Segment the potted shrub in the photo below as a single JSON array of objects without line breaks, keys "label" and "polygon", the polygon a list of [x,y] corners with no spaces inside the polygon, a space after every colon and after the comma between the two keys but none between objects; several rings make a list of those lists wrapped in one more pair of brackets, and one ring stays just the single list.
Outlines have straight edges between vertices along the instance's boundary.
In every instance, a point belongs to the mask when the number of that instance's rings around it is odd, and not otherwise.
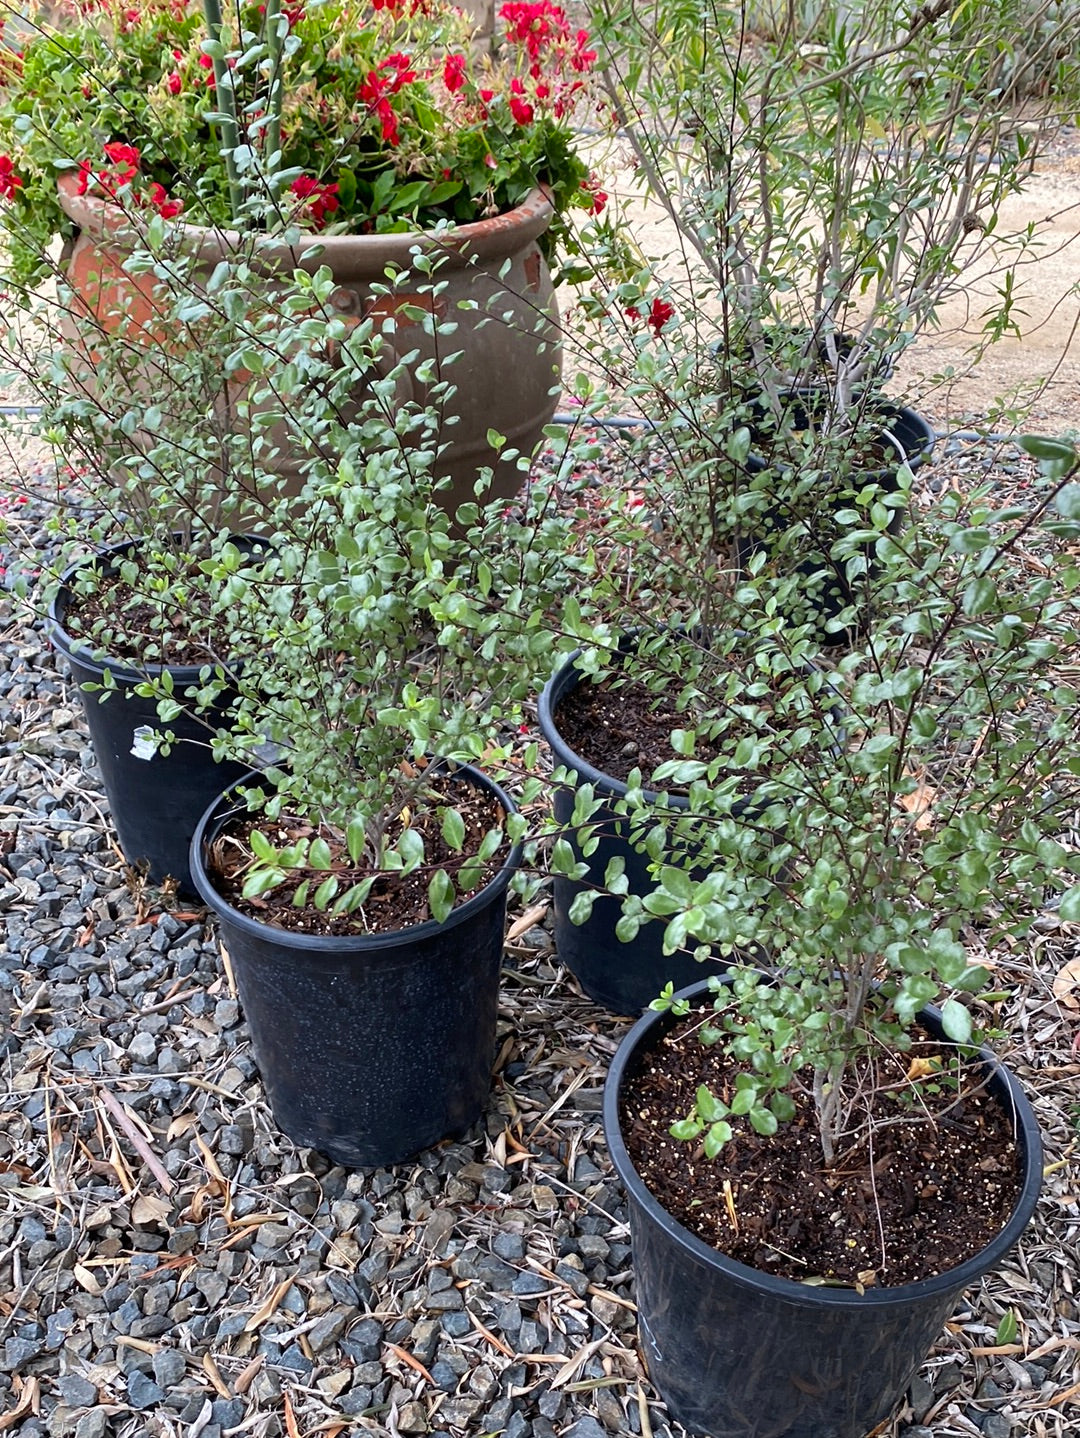
[{"label": "potted shrub", "polygon": [[[302,495],[277,499],[267,517],[268,560],[257,574],[245,577],[223,554],[210,575],[229,596],[223,638],[231,651],[259,656],[237,676],[228,722],[214,742],[219,752],[258,770],[208,809],[193,842],[191,863],[196,890],[217,915],[273,1113],[286,1133],[350,1166],[391,1164],[470,1126],[478,1118],[490,1083],[506,889],[517,863],[524,822],[490,774],[502,771],[520,724],[520,708],[560,642],[554,599],[566,586],[573,529],[537,478],[511,510],[503,500],[460,506],[453,521],[440,503],[439,410],[393,405],[397,375],[376,382],[353,420],[326,424],[335,463],[313,462]],[[354,332],[325,391],[310,390],[297,402],[300,425],[331,415],[379,340],[360,345]],[[335,282],[325,270],[314,278],[319,299]]]},{"label": "potted shrub", "polygon": [[[1028,504],[997,508],[992,492],[967,500],[947,495],[903,537],[889,536],[886,511],[848,544],[873,543],[890,603],[863,642],[835,662],[827,680],[843,701],[845,741],[831,752],[788,731],[759,732],[742,752],[756,779],[757,822],[734,825],[730,787],[710,774],[700,728],[679,738],[700,820],[690,855],[673,825],[648,894],[624,898],[625,925],[662,924],[665,949],[761,946],[764,969],[735,962],[726,983],[663,995],[627,1038],[609,1078],[604,1116],[615,1164],[630,1196],[641,1336],[651,1375],[675,1418],[697,1431],[858,1438],[890,1413],[963,1288],[998,1262],[1032,1216],[1042,1170],[1038,1134],[1022,1092],[981,1043],[994,1030],[994,949],[1021,940],[1049,902],[1066,921],[1080,916],[1079,862],[1068,840],[1077,795],[1076,695],[1067,658],[1077,642],[1074,591],[1080,465],[1072,445],[1027,441],[1048,471]],[[1042,546],[1049,562],[1036,584],[1012,582],[1011,557],[1025,546]],[[762,620],[757,637],[784,646],[786,633]]]},{"label": "potted shrub", "polygon": [[[896,471],[925,459],[933,433],[905,399],[885,401],[882,386],[894,363],[936,320],[945,299],[967,290],[988,294],[971,349],[972,365],[994,340],[1017,329],[1023,268],[1038,242],[1038,227],[1009,232],[1003,206],[1022,189],[1049,140],[1075,109],[1080,16],[1053,3],[1001,0],[964,7],[942,4],[909,11],[871,1],[854,7],[769,7],[767,22],[758,8],[600,2],[591,16],[600,74],[632,154],[626,214],[642,192],[664,213],[669,244],[637,245],[613,223],[589,305],[599,327],[590,352],[594,410],[697,430],[699,462],[728,466],[720,513],[734,560],[744,566],[757,553],[783,573],[794,564],[805,579],[795,619],[819,611],[823,639],[844,637],[835,613],[858,595],[835,567],[836,515],[876,487],[901,521]],[[642,369],[642,349],[656,369]]]},{"label": "potted shrub", "polygon": [[[398,371],[399,396],[427,404],[449,354],[462,350],[457,405],[446,417],[451,504],[469,496],[482,467],[496,467],[496,487],[510,488],[516,474],[485,441],[489,426],[530,452],[554,408],[559,372],[558,313],[546,260],[562,261],[574,247],[565,214],[572,205],[592,206],[587,167],[574,150],[570,120],[595,58],[585,35],[554,5],[504,6],[501,58],[497,65],[471,46],[472,22],[447,0],[371,7],[348,0],[314,0],[306,6],[252,5],[233,10],[157,0],[135,12],[113,1],[38,24],[19,52],[6,52],[0,143],[4,164],[0,213],[11,257],[11,282],[31,289],[51,274],[72,291],[68,333],[93,364],[95,331],[119,325],[132,345],[131,381],[137,390],[153,389],[155,358],[144,351],[200,342],[204,314],[216,310],[213,279],[223,261],[247,260],[255,293],[263,294],[295,266],[330,264],[338,280],[323,317],[352,327],[372,317],[386,330],[386,347],[372,362],[382,375],[408,354],[412,362]],[[381,286],[387,265],[410,271],[416,250],[445,257],[442,291],[428,302],[459,324],[453,346],[435,347],[418,305],[418,285],[399,290],[391,306]],[[171,269],[139,270],[130,259],[148,225],[165,226],[173,251],[195,257],[200,292],[179,325],[171,318]],[[279,443],[275,471],[297,489],[308,450]],[[216,397],[221,419],[246,399],[244,376],[237,371]],[[58,272],[50,241],[57,235],[66,244]]]},{"label": "potted shrub", "polygon": [[634,156],[634,176],[673,224],[678,242],[667,275],[674,287],[695,289],[708,277],[718,303],[696,305],[699,334],[709,331],[721,384],[734,396],[749,392],[780,425],[786,407],[811,385],[819,391],[822,431],[842,426],[849,407],[885,378],[899,353],[934,322],[943,300],[989,275],[994,292],[975,353],[1015,326],[1019,270],[1038,236],[1006,229],[1001,208],[1032,173],[1046,144],[1075,108],[1080,17],[1050,0],[990,0],[961,8],[948,2],[910,11],[870,0],[853,7],[770,7],[766,20],[754,8],[597,0],[591,16],[602,79]]},{"label": "potted shrub", "polygon": [[[538,722],[556,763],[553,814],[557,837],[551,858],[555,940],[558,955],[591,998],[616,1013],[639,1013],[667,983],[676,988],[726,970],[735,955],[730,934],[706,948],[682,943],[665,946],[662,926],[637,922],[623,911],[653,892],[655,866],[674,848],[699,880],[709,867],[710,836],[702,830],[715,816],[702,817],[700,791],[706,781],[726,790],[730,825],[755,827],[760,819],[759,776],[744,760],[759,731],[782,730],[829,749],[838,744],[843,722],[825,676],[811,664],[812,645],[805,638],[784,646],[754,639],[739,624],[735,604],[725,611],[713,607],[708,623],[677,626],[637,611],[633,628],[606,638],[602,633],[567,657],[543,689]],[[646,544],[634,554],[655,577]],[[691,734],[697,734],[697,751],[686,748]]]},{"label": "potted shrub", "polygon": [[[67,662],[80,696],[122,852],[135,875],[191,894],[187,854],[196,823],[209,800],[243,770],[216,764],[209,742],[227,707],[229,681],[246,658],[223,647],[220,613],[228,595],[210,585],[206,565],[219,553],[241,568],[256,563],[260,546],[251,536],[261,517],[252,441],[206,420],[237,337],[227,324],[205,329],[202,345],[158,353],[152,396],[132,392],[130,350],[122,334],[103,332],[96,339],[92,383],[79,381],[50,344],[49,332],[9,312],[0,355],[2,382],[34,397],[39,412],[33,423],[56,459],[56,502],[42,535],[13,522],[4,537],[22,569],[16,592],[43,617],[50,640]],[[216,478],[223,469],[237,478],[227,503]],[[177,265],[175,304],[179,311],[192,297],[183,293]],[[164,741],[155,749],[143,733],[161,725]]]},{"label": "potted shrub", "polygon": [[245,771],[234,763],[219,763],[211,747],[212,736],[225,720],[242,657],[221,650],[218,643],[225,592],[206,583],[205,567],[213,555],[241,570],[259,568],[261,547],[257,541],[177,531],[163,549],[146,538],[126,539],[73,561],[61,575],[48,606],[46,632],[76,683],[120,847],[135,876],[188,897],[194,893],[188,862],[191,839],[203,811],[222,786],[239,779]]}]

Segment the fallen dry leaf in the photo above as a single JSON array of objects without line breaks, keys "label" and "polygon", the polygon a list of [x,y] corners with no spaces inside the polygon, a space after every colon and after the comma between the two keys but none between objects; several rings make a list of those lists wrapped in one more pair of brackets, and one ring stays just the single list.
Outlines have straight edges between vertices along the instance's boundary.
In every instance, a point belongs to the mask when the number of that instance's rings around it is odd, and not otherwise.
[{"label": "fallen dry leaf", "polygon": [[17,1374],[13,1374],[12,1383],[13,1390],[18,1394],[16,1406],[0,1417],[0,1431],[4,1431],[20,1423],[21,1419],[30,1414],[38,1414],[40,1407],[40,1385],[37,1377],[29,1377],[24,1380]]},{"label": "fallen dry leaf", "polygon": [[188,1111],[175,1116],[171,1121],[167,1131],[167,1140],[170,1144],[176,1139],[185,1135],[198,1126],[198,1114]]},{"label": "fallen dry leaf", "polygon": [[1065,1008],[1080,1009],[1080,958],[1075,958],[1066,963],[1058,972],[1053,981],[1053,995]]},{"label": "fallen dry leaf", "polygon": [[922,833],[932,825],[932,806],[936,799],[936,790],[921,782],[910,793],[897,797],[897,804],[913,817],[915,830]]},{"label": "fallen dry leaf", "polygon": [[546,914],[549,906],[547,902],[542,902],[531,907],[521,914],[511,925],[507,934],[507,943],[512,944],[530,929],[538,925]]},{"label": "fallen dry leaf", "polygon": [[286,1430],[289,1438],[300,1438],[300,1432],[288,1393],[283,1394]]},{"label": "fallen dry leaf", "polygon": [[226,1384],[216,1363],[210,1353],[204,1353],[202,1363],[202,1367],[220,1397],[229,1400],[234,1396]]},{"label": "fallen dry leaf", "polygon": [[85,1291],[94,1296],[101,1295],[102,1289],[96,1277],[91,1271],[81,1264],[76,1264],[73,1269],[73,1274],[76,1280]]},{"label": "fallen dry leaf", "polygon": [[914,1082],[940,1072],[940,1062],[934,1059],[919,1057],[913,1057],[905,1076],[909,1082]]},{"label": "fallen dry leaf", "polygon": [[434,1379],[426,1367],[417,1359],[405,1349],[391,1342],[387,1342],[386,1346],[401,1360],[409,1367],[422,1376],[431,1387],[437,1387]]},{"label": "fallen dry leaf", "polygon": [[132,1205],[131,1216],[134,1223],[140,1226],[151,1224],[164,1224],[168,1219],[171,1212],[171,1206],[167,1201],[152,1195],[139,1194]]},{"label": "fallen dry leaf", "polygon": [[290,1276],[278,1283],[264,1302],[247,1321],[244,1328],[243,1332],[252,1332],[268,1320],[276,1310],[286,1293],[292,1285],[294,1279]]}]

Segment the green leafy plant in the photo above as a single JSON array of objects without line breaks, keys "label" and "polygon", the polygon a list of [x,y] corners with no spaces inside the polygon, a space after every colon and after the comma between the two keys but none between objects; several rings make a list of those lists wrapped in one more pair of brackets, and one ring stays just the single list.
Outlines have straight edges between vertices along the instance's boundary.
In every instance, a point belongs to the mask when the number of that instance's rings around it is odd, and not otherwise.
[{"label": "green leafy plant", "polygon": [[471,23],[449,0],[392,0],[369,6],[346,0],[310,0],[309,4],[225,7],[156,0],[133,10],[116,0],[44,8],[28,23],[9,5],[6,47],[0,48],[0,215],[17,279],[40,277],[50,236],[71,236],[72,226],[57,204],[56,177],[77,174],[81,192],[130,199],[147,212],[200,225],[358,233],[424,228],[443,220],[468,222],[496,215],[518,204],[537,183],[547,185],[557,217],[547,243],[556,248],[570,241],[562,216],[572,204],[591,208],[596,201],[571,131],[571,113],[584,95],[595,56],[584,31],[572,28],[562,8],[542,1],[504,5],[502,53],[497,64],[473,47]]},{"label": "green leafy plant", "polygon": [[[931,5],[725,6],[710,0],[660,0],[646,5],[597,0],[592,17],[602,79],[632,152],[639,186],[664,210],[678,238],[661,265],[644,264],[616,233],[611,257],[618,283],[601,300],[607,307],[630,304],[645,314],[662,276],[659,298],[675,330],[695,332],[695,348],[714,345],[715,387],[759,402],[773,427],[784,425],[792,390],[815,386],[814,426],[826,433],[859,408],[859,390],[879,385],[902,349],[935,322],[944,299],[991,276],[998,299],[988,308],[978,349],[1016,327],[1022,265],[1037,253],[1037,229],[1006,230],[1001,206],[1024,186],[1048,139],[1077,109],[1079,14],[1054,0],[939,0]],[[1033,88],[1021,117],[1015,98]]]},{"label": "green leafy plant", "polygon": [[[439,920],[486,875],[506,836],[519,837],[521,820],[500,820],[478,834],[437,776],[471,761],[499,771],[521,724],[520,708],[561,643],[557,596],[574,561],[573,514],[557,505],[551,483],[524,476],[519,500],[485,503],[483,492],[451,515],[440,501],[439,431],[452,389],[448,379],[434,384],[429,404],[401,403],[397,380],[414,355],[406,353],[356,401],[357,377],[371,374],[385,339],[374,316],[354,326],[330,356],[321,320],[335,283],[328,269],[296,270],[274,300],[250,315],[250,340],[239,362],[256,376],[242,406],[255,434],[252,453],[271,456],[284,423],[288,438],[317,431],[324,443],[308,465],[300,495],[281,495],[256,472],[267,555],[257,572],[245,571],[230,545],[217,545],[201,569],[221,605],[219,641],[228,652],[253,657],[230,682],[236,696],[211,741],[220,758],[248,759],[262,774],[244,790],[252,818],[228,850],[239,897],[264,904],[271,895],[300,915],[311,909],[361,931],[372,922],[367,908],[373,885],[392,875],[421,881],[429,914]],[[427,326],[453,328],[418,297],[440,292],[439,259],[415,257],[428,279],[418,287],[416,274],[387,278],[386,293],[407,282]],[[221,302],[231,309],[253,302],[246,275],[222,282]]]},{"label": "green leafy plant", "polygon": [[[853,597],[826,627],[846,642],[823,652],[821,625],[799,597],[812,578],[789,562],[732,565],[729,544],[740,438],[718,427],[711,448],[696,389],[675,376],[692,374],[692,360],[658,336],[640,345],[639,395],[665,394],[656,422],[628,443],[638,462],[630,491],[612,504],[597,540],[596,610],[579,623],[581,673],[667,712],[670,760],[629,773],[625,798],[607,802],[650,863],[653,888],[631,893],[617,871],[607,874],[608,891],[623,895],[618,937],[630,943],[645,924],[663,924],[665,950],[726,957],[735,971],[701,1034],[724,1047],[742,1075],[731,1094],[703,1094],[675,1132],[717,1153],[741,1115],[761,1134],[785,1122],[795,1090],[812,1089],[825,1158],[834,1163],[858,1124],[874,1051],[908,1049],[919,1010],[937,1002],[948,1041],[967,1053],[980,1041],[996,985],[986,953],[1025,934],[1048,902],[1069,922],[1080,914],[1079,861],[1069,838],[1080,778],[1075,739],[1080,702],[1069,657],[1077,640],[1078,455],[1071,443],[1033,438],[1023,442],[1044,472],[1023,503],[999,502],[991,486],[973,494],[928,496],[899,528],[892,523],[896,506],[907,509],[912,477],[902,469],[891,502],[873,478],[839,513],[819,564],[838,564]],[[580,856],[594,851],[600,800],[583,785],[572,817]],[[580,881],[585,863],[565,841],[551,851],[555,871]],[[1040,554],[1038,577],[1015,575],[1018,554]],[[584,893],[572,917],[584,919],[593,896]]]}]

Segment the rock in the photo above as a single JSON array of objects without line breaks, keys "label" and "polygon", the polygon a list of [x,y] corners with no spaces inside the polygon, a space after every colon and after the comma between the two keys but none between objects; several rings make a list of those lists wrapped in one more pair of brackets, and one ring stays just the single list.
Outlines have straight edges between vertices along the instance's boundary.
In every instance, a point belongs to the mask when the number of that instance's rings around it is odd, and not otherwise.
[{"label": "rock", "polygon": [[321,1317],[309,1331],[307,1335],[308,1343],[313,1352],[317,1353],[337,1342],[344,1332],[349,1316],[340,1310],[332,1310]]},{"label": "rock", "polygon": [[109,1420],[103,1408],[97,1407],[91,1409],[80,1417],[75,1425],[74,1438],[104,1438]]},{"label": "rock", "polygon": [[398,1413],[397,1426],[401,1432],[422,1434],[429,1431],[424,1405],[417,1401],[410,1401],[402,1405]]},{"label": "rock", "polygon": [[180,1382],[186,1374],[187,1366],[185,1355],[176,1349],[164,1349],[153,1356],[152,1369],[155,1381],[164,1389],[168,1390]]},{"label": "rock", "polygon": [[536,1296],[548,1292],[552,1286],[551,1281],[536,1273],[526,1271],[518,1274],[514,1280],[511,1289],[512,1293],[517,1297],[530,1296]]},{"label": "rock", "polygon": [[4,1360],[2,1366],[4,1371],[21,1373],[30,1362],[42,1351],[43,1345],[40,1340],[32,1340],[19,1337],[7,1339],[4,1350]]},{"label": "rock", "polygon": [[608,1438],[606,1430],[590,1415],[585,1415],[564,1431],[563,1438]]},{"label": "rock", "polygon": [[62,1403],[73,1408],[89,1408],[98,1401],[98,1389],[95,1385],[77,1373],[68,1373],[58,1379],[57,1387]]},{"label": "rock", "polygon": [[139,1369],[128,1374],[127,1385],[128,1400],[132,1408],[140,1411],[159,1408],[164,1402],[165,1394],[162,1388]]},{"label": "rock", "polygon": [[916,1424],[921,1424],[934,1404],[934,1391],[928,1383],[920,1376],[916,1375],[909,1388],[909,1401]]},{"label": "rock", "polygon": [[1011,1438],[1013,1430],[1013,1423],[1003,1413],[987,1413],[983,1418],[981,1424],[981,1430],[985,1438]]},{"label": "rock", "polygon": [[425,1319],[417,1322],[413,1327],[411,1335],[411,1353],[420,1362],[427,1366],[433,1361],[437,1349],[440,1332],[440,1326],[437,1320]]},{"label": "rock", "polygon": [[934,1393],[939,1396],[952,1390],[962,1383],[964,1375],[964,1367],[960,1361],[953,1360],[944,1364],[935,1371],[933,1382]]},{"label": "rock", "polygon": [[492,1249],[498,1257],[510,1263],[520,1263],[524,1261],[526,1253],[525,1241],[523,1236],[514,1232],[503,1231],[495,1235],[492,1244]]}]

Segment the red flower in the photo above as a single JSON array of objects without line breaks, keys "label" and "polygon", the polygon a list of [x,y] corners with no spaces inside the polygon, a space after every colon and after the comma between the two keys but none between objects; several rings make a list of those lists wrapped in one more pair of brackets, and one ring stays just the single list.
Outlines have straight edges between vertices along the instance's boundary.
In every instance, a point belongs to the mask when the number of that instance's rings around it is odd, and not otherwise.
[{"label": "red flower", "polygon": [[514,121],[523,126],[532,123],[534,116],[533,106],[523,98],[524,88],[521,81],[516,77],[510,81],[510,94],[509,105]]},{"label": "red flower", "polygon": [[183,207],[181,202],[169,198],[163,185],[157,182],[151,182],[149,189],[149,201],[163,219],[172,219],[181,213]]},{"label": "red flower", "polygon": [[102,170],[97,173],[97,179],[108,194],[114,197],[119,189],[132,183],[138,172],[140,153],[136,147],[124,142],[111,142],[104,146],[104,153],[113,168],[109,170]]},{"label": "red flower", "polygon": [[111,163],[115,165],[127,165],[131,167],[133,172],[138,166],[140,159],[140,152],[136,147],[125,142],[111,142],[104,146],[104,153]]},{"label": "red flower", "polygon": [[393,72],[390,78],[390,93],[397,93],[406,84],[417,80],[416,71],[409,68],[412,62],[410,57],[399,52],[389,56],[379,63],[379,69]]},{"label": "red flower", "polygon": [[585,194],[590,197],[590,203],[588,209],[589,214],[598,215],[602,213],[608,200],[608,195],[599,186],[598,176],[591,172],[588,179],[582,182],[581,188]]},{"label": "red flower", "polygon": [[174,95],[180,94],[182,89],[182,80],[178,71],[172,71],[166,78],[167,87],[170,93]]},{"label": "red flower", "polygon": [[92,174],[92,168],[88,160],[84,160],[80,162],[77,186],[77,192],[80,196],[86,194]]},{"label": "red flower", "polygon": [[291,192],[301,201],[305,203],[311,218],[316,227],[321,229],[325,226],[328,216],[339,209],[338,187],[336,183],[322,184],[313,176],[301,175],[290,185]]},{"label": "red flower", "polygon": [[551,40],[569,37],[569,26],[565,12],[561,7],[551,4],[546,0],[539,0],[539,3],[506,3],[500,9],[499,16],[506,24],[506,32],[509,39],[524,46],[530,57],[535,60],[541,51]]},{"label": "red flower", "polygon": [[0,154],[0,199],[15,200],[17,189],[23,185],[23,179],[15,173],[13,163],[9,156]]},{"label": "red flower", "polygon": [[578,72],[584,73],[590,70],[597,58],[597,51],[585,49],[589,41],[588,33],[580,28],[575,35],[575,50],[570,59],[571,68]]},{"label": "red flower", "polygon": [[[377,70],[369,71],[357,92],[357,98],[368,107],[369,112],[377,114],[380,121],[382,138],[388,145],[397,146],[400,142],[397,115],[388,97],[416,78],[415,72],[407,68],[410,62],[407,56],[396,54],[381,62]],[[397,72],[388,76],[382,72],[392,70]]]},{"label": "red flower", "polygon": [[447,90],[452,94],[461,89],[465,82],[466,60],[464,54],[454,54],[446,57],[443,67],[443,80]]},{"label": "red flower", "polygon": [[397,120],[397,116],[389,100],[384,98],[378,102],[377,110],[380,120],[382,138],[388,145],[396,147],[400,144],[400,135]]},{"label": "red flower", "polygon": [[668,302],[657,297],[652,302],[647,322],[656,335],[660,334],[664,326],[674,315],[674,307]]}]

